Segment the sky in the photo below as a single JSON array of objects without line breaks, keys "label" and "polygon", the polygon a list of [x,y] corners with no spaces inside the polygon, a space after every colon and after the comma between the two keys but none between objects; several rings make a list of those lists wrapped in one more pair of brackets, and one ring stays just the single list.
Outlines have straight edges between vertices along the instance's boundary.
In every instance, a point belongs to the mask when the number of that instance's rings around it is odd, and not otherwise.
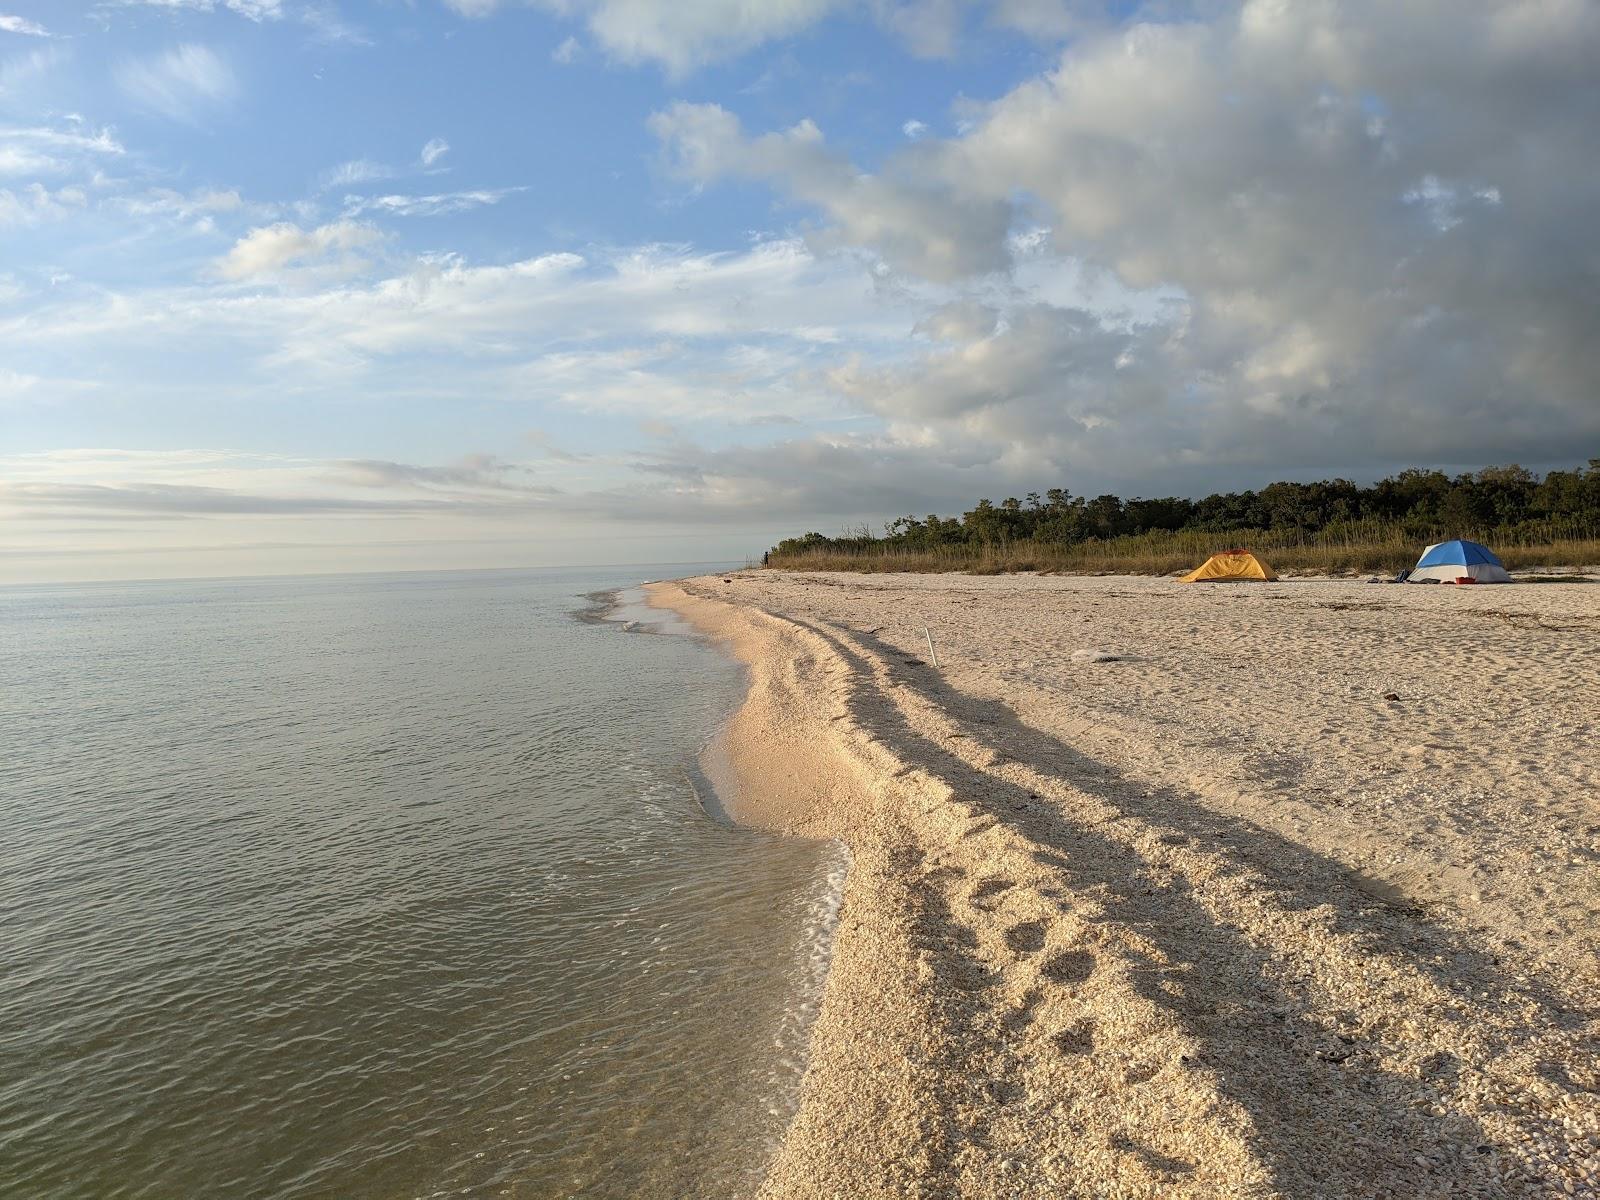
[{"label": "sky", "polygon": [[1584,0],[578,0],[0,0],[0,582],[742,559],[808,528],[828,532],[1063,486],[1074,494],[1191,495],[1332,475],[1368,481],[1407,466],[1572,466],[1600,454],[1600,4]]}]

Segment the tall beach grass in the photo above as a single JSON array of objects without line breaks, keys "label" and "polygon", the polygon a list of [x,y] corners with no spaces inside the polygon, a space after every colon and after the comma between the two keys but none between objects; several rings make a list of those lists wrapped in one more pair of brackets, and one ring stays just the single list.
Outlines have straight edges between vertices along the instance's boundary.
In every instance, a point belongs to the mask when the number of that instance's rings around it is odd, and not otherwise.
[{"label": "tall beach grass", "polygon": [[1509,570],[1593,568],[1600,564],[1600,537],[1566,536],[1552,531],[1492,531],[1440,532],[1421,538],[1396,524],[1364,520],[1317,533],[1277,530],[1155,532],[1073,544],[1021,541],[1008,543],[960,544],[912,549],[886,542],[772,555],[768,565],[778,569],[872,572],[950,572],[986,574],[1032,571],[1069,573],[1165,575],[1186,572],[1220,550],[1242,547],[1257,553],[1280,574],[1392,574],[1415,564],[1424,543],[1464,536],[1490,545]]}]

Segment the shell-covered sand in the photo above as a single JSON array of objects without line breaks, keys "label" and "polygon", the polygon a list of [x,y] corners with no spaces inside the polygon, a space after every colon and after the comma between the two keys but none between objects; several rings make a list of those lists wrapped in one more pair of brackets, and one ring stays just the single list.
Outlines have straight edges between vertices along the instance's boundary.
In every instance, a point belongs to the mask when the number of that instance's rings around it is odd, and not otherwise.
[{"label": "shell-covered sand", "polygon": [[751,571],[653,587],[652,596],[729,645],[751,665],[751,693],[707,761],[751,824],[847,841],[853,861],[799,1109],[763,1187],[769,1197],[1477,1196],[1600,1195],[1600,968],[1600,586],[1572,584],[1463,588],[1320,582],[1209,586],[1124,578],[809,575]]}]

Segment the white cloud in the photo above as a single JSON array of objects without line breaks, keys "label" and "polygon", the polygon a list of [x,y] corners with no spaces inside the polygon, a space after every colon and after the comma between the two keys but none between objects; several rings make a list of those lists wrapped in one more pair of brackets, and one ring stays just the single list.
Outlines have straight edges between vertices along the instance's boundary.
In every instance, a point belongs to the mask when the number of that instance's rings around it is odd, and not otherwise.
[{"label": "white cloud", "polygon": [[51,36],[48,30],[37,23],[22,17],[13,15],[0,14],[0,32],[39,37],[47,37]]},{"label": "white cloud", "polygon": [[0,126],[0,175],[26,175],[59,174],[80,166],[90,166],[96,158],[122,156],[126,151],[108,129],[89,134],[74,128],[63,129],[39,126]]},{"label": "white cloud", "polygon": [[344,211],[346,216],[355,216],[371,212],[407,217],[445,215],[497,204],[508,195],[525,190],[520,188],[512,188],[466,191],[428,195],[389,195],[366,197],[346,197]]},{"label": "white cloud", "polygon": [[85,192],[80,187],[64,187],[53,191],[38,183],[32,183],[18,190],[0,189],[0,228],[29,226],[46,221],[59,219],[85,207],[87,200]]},{"label": "white cloud", "polygon": [[240,212],[246,205],[236,190],[203,189],[187,194],[164,188],[157,188],[141,193],[117,197],[113,203],[117,208],[131,216],[140,217],[160,216],[183,220],[217,214]]},{"label": "white cloud", "polygon": [[67,164],[31,148],[0,143],[0,176],[35,175],[60,172],[66,169]]},{"label": "white cloud", "polygon": [[1043,40],[1057,40],[1106,24],[1106,5],[1091,0],[995,0],[991,17],[994,23]]},{"label": "white cloud", "polygon": [[381,242],[382,234],[372,226],[348,220],[343,220],[308,230],[287,222],[254,229],[238,241],[217,265],[218,274],[226,280],[251,281],[281,277],[288,271],[302,269],[337,275],[354,274],[366,268],[368,262],[363,253]]},{"label": "white cloud", "polygon": [[173,10],[189,10],[209,13],[221,8],[256,22],[280,19],[283,15],[282,0],[112,0],[124,7],[149,7]]},{"label": "white cloud", "polygon": [[323,173],[318,182],[320,190],[353,186],[396,177],[398,173],[393,167],[367,159],[358,159],[345,162]]},{"label": "white cloud", "polygon": [[[726,59],[766,43],[797,34],[832,16],[867,17],[894,33],[914,54],[945,57],[952,52],[971,0],[719,0],[527,0],[560,16],[581,19],[596,44],[616,59],[630,63],[655,63],[677,76],[704,64]],[[500,0],[445,0],[446,5],[465,17],[485,18],[501,7]],[[570,38],[552,54],[557,62],[569,62],[580,47]]]},{"label": "white cloud", "polygon": [[299,21],[310,30],[313,40],[330,45],[372,46],[373,42],[370,36],[358,27],[347,22],[332,4],[307,5],[299,9],[296,15]]},{"label": "white cloud", "polygon": [[46,46],[39,46],[22,54],[0,61],[0,98],[21,99],[31,84],[47,74],[68,56],[56,43]]},{"label": "white cloud", "polygon": [[551,51],[551,60],[559,64],[569,65],[575,62],[580,55],[582,47],[577,38],[569,36]]},{"label": "white cloud", "polygon": [[7,368],[0,368],[0,406],[15,404],[28,398],[38,387],[42,381],[38,376],[15,371]]},{"label": "white cloud", "polygon": [[441,138],[433,138],[424,144],[419,155],[420,162],[425,166],[431,166],[439,159],[449,152],[450,146],[448,142]]},{"label": "white cloud", "polygon": [[[954,56],[965,27],[975,14],[986,13],[990,23],[1050,42],[1106,24],[1105,0],[669,0],[445,0],[445,5],[466,18],[484,18],[512,2],[527,3],[560,16],[582,20],[595,45],[622,62],[658,64],[674,76],[802,32],[829,18],[870,21],[892,34],[914,55],[937,58]],[[582,48],[575,38],[568,38],[551,53],[555,62],[570,63]]]},{"label": "white cloud", "polygon": [[589,413],[632,415],[655,421],[666,419],[679,423],[728,422],[738,425],[788,423],[839,416],[842,409],[823,372],[811,363],[816,349],[794,340],[773,339],[737,348],[697,345],[691,336],[617,348],[551,351],[500,373],[503,381],[519,393],[540,396],[550,403]]},{"label": "white cloud", "polygon": [[913,157],[904,166],[875,176],[864,173],[826,146],[821,130],[808,119],[782,132],[746,138],[737,117],[717,105],[678,103],[650,118],[650,126],[670,153],[675,170],[703,184],[731,176],[770,182],[829,213],[837,225],[813,240],[821,247],[843,244],[870,246],[893,267],[942,281],[1004,269],[1009,265],[1005,242],[1012,218],[1009,194],[987,194],[954,175],[945,175],[934,158]]},{"label": "white cloud", "polygon": [[0,126],[0,142],[27,142],[55,148],[115,156],[123,155],[126,149],[109,128],[87,133],[74,126],[67,129],[38,126],[28,127]]},{"label": "white cloud", "polygon": [[756,5],[746,0],[697,0],[687,3],[659,3],[654,0],[594,0],[584,5],[589,31],[613,54],[625,62],[657,62],[678,75],[703,62],[728,57],[775,38],[787,36],[805,28],[836,7],[836,0],[764,0]]},{"label": "white cloud", "polygon": [[[43,408],[86,396],[99,391],[103,385],[100,381],[57,376],[47,378],[41,376],[0,367],[0,408],[29,406]],[[4,281],[0,279],[0,302],[4,299]]]},{"label": "white cloud", "polygon": [[916,140],[928,132],[928,126],[922,121],[915,119],[910,119],[902,125],[902,132],[907,139]]},{"label": "white cloud", "polygon": [[[25,320],[0,318],[0,343],[12,347],[18,370],[80,346],[97,354],[147,353],[155,346],[212,346],[233,365],[230,388],[246,389],[247,364],[271,362],[273,386],[290,377],[307,389],[422,353],[442,388],[455,393],[463,384],[578,405],[604,390],[608,403],[648,410],[653,402],[645,377],[671,382],[691,418],[696,387],[708,389],[702,410],[757,415],[781,411],[804,387],[809,407],[827,406],[825,376],[846,337],[854,348],[902,340],[914,319],[912,306],[898,295],[877,296],[851,261],[816,259],[799,242],[766,242],[739,254],[694,254],[680,247],[642,246],[591,262],[573,254],[551,254],[502,266],[470,266],[452,259],[415,261],[408,270],[372,282],[243,295],[202,285],[137,295],[100,296],[35,310]],[[376,231],[345,222],[318,230],[284,224],[251,231],[218,266],[218,275],[235,280],[271,279],[362,254],[376,245]],[[414,383],[421,375],[409,364],[402,372]]]},{"label": "white cloud", "polygon": [[895,35],[913,55],[925,58],[947,58],[953,55],[969,10],[972,6],[971,0],[877,0],[871,7],[881,25]]},{"label": "white cloud", "polygon": [[733,115],[713,105],[676,104],[651,121],[678,172],[702,186],[729,177],[764,180],[822,217],[812,245],[860,247],[901,273],[982,290],[1025,275],[1018,228],[1041,228],[1048,255],[1123,286],[1165,295],[1134,324],[1027,297],[1001,298],[997,328],[888,369],[870,362],[835,377],[857,403],[888,420],[897,436],[927,446],[981,447],[996,467],[1194,478],[1248,465],[1252,479],[1264,471],[1382,469],[1399,461],[1553,461],[1600,436],[1600,346],[1585,325],[1593,290],[1558,247],[1588,245],[1600,199],[1600,176],[1577,166],[1600,160],[1600,105],[1589,68],[1600,59],[1600,7],[1563,1],[1496,0],[1466,8],[1441,0],[1291,4],[1249,0],[1203,20],[1086,31],[1067,47],[1054,70],[989,104],[969,105],[962,137],[919,140],[870,173],[847,161],[809,120],[781,132],[747,135]]},{"label": "white cloud", "polygon": [[213,51],[202,45],[187,43],[152,58],[125,61],[115,69],[114,78],[125,94],[142,107],[175,119],[192,120],[205,110],[216,107],[232,99],[237,90],[236,80],[229,65]]}]

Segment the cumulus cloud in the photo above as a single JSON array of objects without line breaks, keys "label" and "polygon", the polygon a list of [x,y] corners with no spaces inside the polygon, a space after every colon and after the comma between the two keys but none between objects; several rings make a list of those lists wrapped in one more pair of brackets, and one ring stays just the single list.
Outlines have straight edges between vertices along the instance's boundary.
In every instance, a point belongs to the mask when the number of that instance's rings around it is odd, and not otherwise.
[{"label": "cumulus cloud", "polygon": [[229,65],[213,51],[202,45],[187,43],[154,57],[124,61],[114,70],[114,78],[124,94],[141,107],[178,120],[193,120],[202,112],[231,100],[237,92],[236,80]]},{"label": "cumulus cloud", "polygon": [[1442,0],[1289,4],[1253,0],[1204,11],[1211,19],[1094,30],[1072,41],[1052,71],[968,112],[968,132],[948,140],[923,139],[869,173],[846,161],[811,123],[753,136],[716,105],[677,105],[652,119],[675,170],[703,185],[728,177],[763,180],[819,214],[812,245],[861,247],[901,273],[958,285],[1021,270],[1018,229],[1040,225],[1053,253],[1129,288],[1160,288],[1177,300],[1139,329],[1103,313],[1042,309],[1027,295],[1003,302],[995,332],[973,323],[965,343],[932,351],[916,364],[840,372],[840,386],[910,439],[987,446],[996,463],[1030,459],[1065,470],[1125,463],[1127,471],[1245,464],[1259,472],[1417,461],[1555,460],[1600,435],[1600,349],[1588,328],[1600,260],[1573,261],[1570,248],[1591,245],[1600,176],[1585,165],[1600,159],[1600,93],[1589,66],[1600,57],[1600,8],[1570,0],[1500,0],[1464,8]]},{"label": "cumulus cloud", "polygon": [[818,232],[813,241],[820,246],[853,245],[870,247],[894,268],[941,281],[1005,269],[1009,262],[1005,244],[1012,217],[1008,196],[983,194],[946,171],[942,152],[927,156],[913,151],[876,176],[858,171],[846,158],[828,148],[819,127],[808,119],[782,132],[746,137],[737,116],[717,105],[680,102],[652,116],[649,126],[666,148],[673,170],[704,184],[730,177],[765,181],[824,211],[834,224]]},{"label": "cumulus cloud", "polygon": [[217,272],[224,280],[251,281],[276,278],[296,269],[312,271],[319,274],[350,275],[367,268],[368,260],[363,253],[381,243],[382,234],[370,225],[348,220],[342,220],[308,230],[288,222],[253,229],[236,243],[217,265]]}]

